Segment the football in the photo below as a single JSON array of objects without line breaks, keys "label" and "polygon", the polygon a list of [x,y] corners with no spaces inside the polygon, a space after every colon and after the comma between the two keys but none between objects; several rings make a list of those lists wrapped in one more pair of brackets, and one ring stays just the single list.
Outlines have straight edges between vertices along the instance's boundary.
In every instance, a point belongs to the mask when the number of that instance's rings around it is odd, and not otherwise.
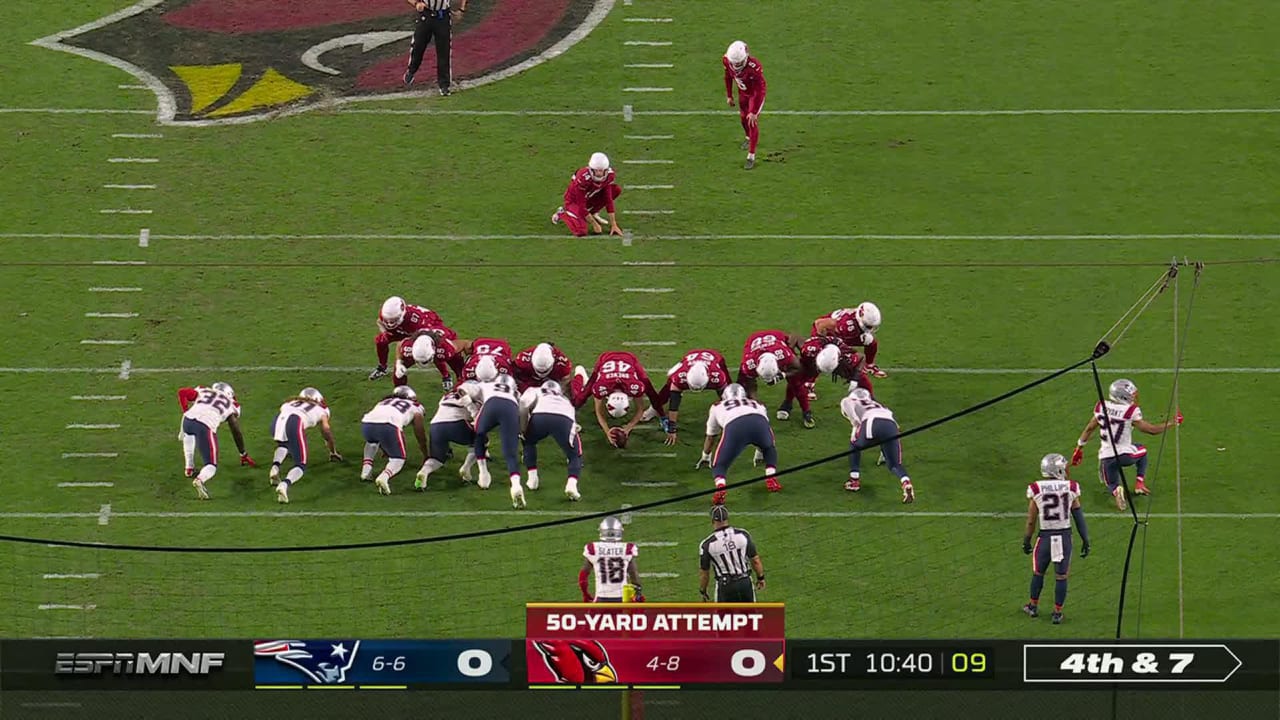
[{"label": "football", "polygon": [[609,434],[614,445],[619,448],[626,448],[629,437],[629,433],[624,429],[620,427],[615,427],[610,429]]}]

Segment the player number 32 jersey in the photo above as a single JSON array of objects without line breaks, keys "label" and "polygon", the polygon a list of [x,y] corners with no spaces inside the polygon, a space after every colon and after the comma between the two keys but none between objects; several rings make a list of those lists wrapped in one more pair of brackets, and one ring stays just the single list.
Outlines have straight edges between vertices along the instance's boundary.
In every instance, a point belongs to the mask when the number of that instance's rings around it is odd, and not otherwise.
[{"label": "player number 32 jersey", "polygon": [[1071,526],[1071,507],[1080,496],[1080,488],[1077,482],[1068,480],[1042,480],[1029,484],[1027,496],[1035,502],[1039,510],[1039,526],[1042,531],[1059,530],[1069,530]]},{"label": "player number 32 jersey", "polygon": [[582,555],[594,567],[595,581],[595,598],[600,599],[621,599],[623,595],[623,586],[627,583],[628,569],[639,553],[634,543],[602,541],[587,543]]},{"label": "player number 32 jersey", "polygon": [[196,398],[185,412],[183,416],[198,421],[215,431],[230,417],[240,415],[240,404],[232,399],[207,387],[194,388],[198,394]]}]

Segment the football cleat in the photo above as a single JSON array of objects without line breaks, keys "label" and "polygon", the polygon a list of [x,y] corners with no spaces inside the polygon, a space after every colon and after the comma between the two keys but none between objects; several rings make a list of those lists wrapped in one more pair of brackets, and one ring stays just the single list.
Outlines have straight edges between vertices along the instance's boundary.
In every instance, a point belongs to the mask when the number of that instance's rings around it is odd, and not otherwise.
[{"label": "football cleat", "polygon": [[412,84],[415,74],[414,72],[410,71],[406,71],[402,78],[403,83],[405,86],[409,86]]},{"label": "football cleat", "polygon": [[192,483],[197,492],[198,498],[202,500],[208,500],[210,497],[203,481],[198,478],[195,478]]},{"label": "football cleat", "polygon": [[1058,625],[1062,623],[1063,617],[1063,613],[1060,611],[1054,611],[1051,616],[1052,624]]},{"label": "football cleat", "polygon": [[420,491],[424,491],[426,489],[429,475],[425,470],[419,470],[419,472],[415,475],[414,488]]},{"label": "football cleat", "polygon": [[487,489],[491,486],[492,479],[491,475],[487,469],[482,466],[478,476],[477,486],[482,489]]},{"label": "football cleat", "polygon": [[755,164],[755,158],[747,158],[744,165],[744,169],[749,170],[754,168]]},{"label": "football cleat", "polygon": [[380,475],[375,481],[377,487],[380,494],[385,495],[391,495],[391,490],[388,479]]},{"label": "football cleat", "polygon": [[561,215],[563,214],[564,210],[563,206],[559,206],[557,210],[552,213],[551,220],[552,224],[560,224]]},{"label": "football cleat", "polygon": [[517,484],[513,484],[510,488],[510,494],[514,510],[515,509],[524,509],[526,504],[523,487]]},{"label": "football cleat", "polygon": [[802,426],[806,429],[813,429],[816,425],[816,421],[812,412],[805,412],[803,416]]},{"label": "football cleat", "polygon": [[747,136],[740,144],[740,150],[746,150],[749,148],[750,140]]},{"label": "football cleat", "polygon": [[641,422],[650,422],[658,417],[657,411],[651,406],[646,409],[642,415]]},{"label": "football cleat", "polygon": [[847,480],[844,487],[848,491],[852,492],[856,492],[860,491],[861,487],[860,480],[851,478],[852,479]]},{"label": "football cleat", "polygon": [[280,470],[279,465],[273,464],[269,471],[269,482],[274,485],[279,482]]},{"label": "football cleat", "polygon": [[782,490],[781,484],[773,477],[768,477],[766,480],[766,487],[769,492],[778,492]]},{"label": "football cleat", "polygon": [[442,379],[442,388],[443,392],[448,393],[453,391],[455,387],[455,379],[451,376],[447,376]]},{"label": "football cleat", "polygon": [[471,470],[469,465],[465,464],[459,468],[459,475],[462,481],[469,484],[472,482],[472,477]]},{"label": "football cleat", "polygon": [[1137,479],[1133,493],[1137,495],[1150,495],[1150,492],[1143,479]]},{"label": "football cleat", "polygon": [[764,454],[761,450],[757,448],[754,453],[753,458],[753,467],[757,466],[759,463],[764,461]]},{"label": "football cleat", "polygon": [[1127,502],[1125,497],[1124,486],[1120,485],[1112,493],[1115,499],[1118,510],[1122,511],[1127,509]]},{"label": "football cleat", "polygon": [[877,378],[884,378],[888,376],[886,372],[881,369],[876,365],[866,365],[866,372]]},{"label": "football cleat", "polygon": [[789,410],[779,408],[776,413],[776,419],[780,421],[785,421],[789,420],[790,414]]},{"label": "football cleat", "polygon": [[727,490],[719,490],[714,493],[712,501],[714,505],[724,505],[726,500],[727,494]]},{"label": "football cleat", "polygon": [[529,469],[526,484],[529,490],[537,490],[540,486],[540,479],[536,469]]},{"label": "football cleat", "polygon": [[915,498],[912,484],[908,481],[904,481],[902,484],[903,496],[902,502],[905,504],[909,504],[913,503]]},{"label": "football cleat", "polygon": [[442,96],[451,96],[452,92],[450,87],[443,87],[439,89],[439,94]]},{"label": "football cleat", "polygon": [[371,381],[379,379],[387,375],[387,368],[384,366],[379,366],[369,373],[368,378]]},{"label": "football cleat", "polygon": [[1039,614],[1038,609],[1038,605],[1030,603],[1026,603],[1022,608],[1022,611],[1032,618],[1037,618]]},{"label": "football cleat", "polygon": [[282,482],[277,484],[275,489],[278,503],[285,504],[289,504],[288,490],[289,484]]},{"label": "football cleat", "polygon": [[564,492],[567,498],[571,501],[580,501],[581,496],[577,487],[577,483],[575,479],[570,479],[567,483]]}]

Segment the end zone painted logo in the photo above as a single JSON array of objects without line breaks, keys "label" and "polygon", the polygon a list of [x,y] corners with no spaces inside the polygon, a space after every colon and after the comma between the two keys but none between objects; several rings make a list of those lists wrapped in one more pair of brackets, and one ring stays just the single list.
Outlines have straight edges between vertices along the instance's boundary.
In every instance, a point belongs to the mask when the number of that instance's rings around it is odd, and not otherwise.
[{"label": "end zone painted logo", "polygon": [[[80,27],[36,40],[32,44],[93,58],[130,72],[156,93],[159,123],[210,126],[246,122],[363,100],[421,97],[434,90],[434,50],[429,47],[411,92],[401,84],[414,22],[413,11],[404,0],[145,0]],[[613,6],[615,0],[470,0],[465,18],[455,25],[452,52],[453,87],[464,89],[507,78],[564,53],[599,24]]]}]

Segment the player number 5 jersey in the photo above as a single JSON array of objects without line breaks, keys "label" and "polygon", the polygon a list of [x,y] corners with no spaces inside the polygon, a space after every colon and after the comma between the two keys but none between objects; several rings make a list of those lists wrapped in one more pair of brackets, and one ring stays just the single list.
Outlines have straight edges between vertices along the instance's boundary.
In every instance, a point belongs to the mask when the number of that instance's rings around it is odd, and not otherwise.
[{"label": "player number 5 jersey", "polygon": [[184,414],[185,417],[198,421],[215,431],[230,417],[240,415],[240,407],[239,403],[230,398],[207,387],[196,387],[198,396]]},{"label": "player number 5 jersey", "polygon": [[1027,496],[1035,502],[1039,510],[1039,526],[1041,530],[1069,530],[1071,526],[1071,506],[1080,496],[1080,487],[1076,481],[1048,480],[1042,480],[1028,485]]},{"label": "player number 5 jersey", "polygon": [[585,545],[583,555],[593,566],[595,578],[595,598],[618,599],[623,598],[623,586],[627,583],[628,569],[639,553],[634,543],[597,541]]},{"label": "player number 5 jersey", "polygon": [[1094,415],[1099,425],[1100,438],[1099,459],[1113,458],[1118,453],[1122,455],[1135,453],[1138,449],[1133,442],[1132,434],[1134,423],[1143,418],[1140,408],[1134,404],[1107,401],[1095,405]]}]

